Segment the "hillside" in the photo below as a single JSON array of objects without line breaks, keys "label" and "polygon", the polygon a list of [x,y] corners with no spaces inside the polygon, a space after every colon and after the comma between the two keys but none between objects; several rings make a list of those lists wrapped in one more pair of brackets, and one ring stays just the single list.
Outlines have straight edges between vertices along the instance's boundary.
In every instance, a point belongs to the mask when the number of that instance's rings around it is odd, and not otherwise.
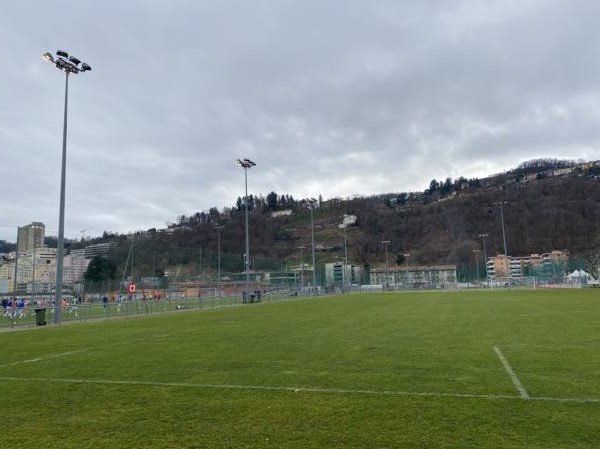
[{"label": "hillside", "polygon": [[[473,250],[482,249],[484,233],[488,255],[503,253],[502,219],[498,202],[502,205],[508,255],[520,256],[566,249],[572,256],[593,262],[600,252],[600,162],[576,163],[567,161],[537,160],[523,164],[514,170],[482,179],[433,180],[426,192],[389,194],[347,199],[321,200],[314,210],[313,224],[317,265],[344,259],[346,246],[348,262],[365,266],[380,265],[385,261],[385,249],[381,242],[389,241],[389,263],[404,263],[417,264],[456,264],[460,270],[472,269],[475,263]],[[99,241],[114,240],[118,244],[111,257],[122,268],[133,242],[137,259],[137,273],[149,275],[153,273],[214,274],[220,257],[223,273],[243,271],[244,235],[244,202],[239,198],[236,207],[219,211],[215,208],[186,217],[182,216],[166,230],[151,230],[130,236],[106,234]],[[250,255],[255,270],[277,270],[299,264],[301,255],[304,262],[311,263],[311,214],[306,202],[272,192],[266,198],[249,196]],[[343,229],[340,225],[346,213],[357,216],[356,224]]]}]

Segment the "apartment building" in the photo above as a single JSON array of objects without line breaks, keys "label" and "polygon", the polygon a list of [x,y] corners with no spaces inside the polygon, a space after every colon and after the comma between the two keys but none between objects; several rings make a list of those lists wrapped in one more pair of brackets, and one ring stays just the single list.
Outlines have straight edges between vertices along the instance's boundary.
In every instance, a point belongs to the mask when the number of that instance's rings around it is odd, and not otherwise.
[{"label": "apartment building", "polygon": [[45,230],[45,225],[40,222],[33,222],[30,224],[22,227],[18,227],[17,246],[18,253],[23,253],[29,251],[31,251],[36,248],[40,248],[44,246]]},{"label": "apartment building", "polygon": [[505,277],[521,277],[529,274],[529,272],[537,270],[546,266],[566,264],[569,258],[568,251],[554,250],[550,252],[541,254],[532,254],[528,256],[515,257],[502,254],[488,258],[486,262],[486,270],[488,277],[492,278]]}]

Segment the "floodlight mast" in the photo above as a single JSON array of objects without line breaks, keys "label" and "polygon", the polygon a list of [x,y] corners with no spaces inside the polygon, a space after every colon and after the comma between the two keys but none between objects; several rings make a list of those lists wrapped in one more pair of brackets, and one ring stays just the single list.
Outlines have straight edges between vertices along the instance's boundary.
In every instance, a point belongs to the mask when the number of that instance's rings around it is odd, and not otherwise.
[{"label": "floodlight mast", "polygon": [[300,251],[300,290],[302,295],[304,291],[303,273],[304,269],[303,258],[303,251],[305,248],[304,244],[297,247]]},{"label": "floodlight mast", "polygon": [[217,279],[218,277],[218,282],[217,284],[220,291],[221,285],[221,231],[223,227],[224,226],[218,225],[214,228],[218,235],[218,274]]},{"label": "floodlight mast", "polygon": [[[342,281],[344,286],[343,291],[345,291],[346,287],[346,270],[348,266],[348,262],[347,241],[347,214],[344,214],[343,218],[344,238],[344,267],[342,271]],[[352,277],[352,269],[351,271],[351,276],[350,283],[351,285]]]},{"label": "floodlight mast", "polygon": [[500,210],[501,221],[503,238],[504,250],[504,255],[508,257],[506,241],[505,227],[504,225],[503,206],[507,205],[509,203],[506,201],[500,201],[498,202],[494,202],[494,205],[498,206]]},{"label": "floodlight mast", "polygon": [[242,159],[237,159],[237,163],[244,169],[245,179],[245,202],[244,200],[245,208],[245,256],[244,260],[245,280],[245,294],[242,298],[246,298],[249,293],[248,289],[249,285],[249,265],[250,261],[249,244],[249,235],[248,212],[248,200],[247,177],[247,171],[251,168],[257,164],[249,159],[246,158]]},{"label": "floodlight mast", "polygon": [[381,243],[384,245],[385,249],[385,260],[386,280],[386,289],[389,289],[389,265],[388,250],[388,246],[392,243],[388,240],[383,240]]},{"label": "floodlight mast", "polygon": [[61,50],[57,50],[55,58],[51,53],[47,52],[41,56],[44,60],[53,64],[60,70],[65,73],[65,89],[64,112],[62,153],[61,176],[58,241],[57,246],[57,263],[55,289],[54,319],[54,323],[57,324],[61,322],[61,315],[64,262],[64,220],[65,198],[66,160],[67,124],[68,100],[68,87],[69,75],[91,70],[91,68],[87,63],[83,63],[77,58]]},{"label": "floodlight mast", "polygon": [[307,201],[307,205],[310,210],[311,226],[311,236],[312,258],[312,272],[314,295],[317,291],[316,278],[316,274],[315,251],[314,228],[314,216],[313,212],[315,207],[316,207],[317,199],[313,198],[310,198],[305,201]]},{"label": "floodlight mast", "polygon": [[486,242],[486,238],[490,235],[487,233],[481,233],[477,235],[482,239],[483,243],[484,263],[486,274],[486,280],[488,279],[487,268],[487,261]]}]

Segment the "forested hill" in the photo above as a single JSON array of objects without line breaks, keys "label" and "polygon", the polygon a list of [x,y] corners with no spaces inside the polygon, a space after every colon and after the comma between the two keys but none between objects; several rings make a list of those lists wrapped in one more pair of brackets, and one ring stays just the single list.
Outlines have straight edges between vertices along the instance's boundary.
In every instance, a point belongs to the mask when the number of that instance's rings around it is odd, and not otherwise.
[{"label": "forested hill", "polygon": [[[347,199],[318,199],[313,210],[313,226],[318,264],[343,259],[345,242],[349,262],[369,266],[380,264],[385,260],[385,247],[381,241],[388,241],[390,263],[403,263],[408,256],[411,264],[473,264],[474,250],[481,250],[484,238],[488,255],[503,253],[502,210],[508,255],[519,256],[567,249],[573,257],[595,258],[600,252],[600,161],[584,163],[543,159],[525,163],[511,171],[481,179],[432,180],[429,189],[423,192],[385,194]],[[241,271],[244,248],[244,204],[241,197],[234,207],[220,211],[215,208],[188,216],[182,216],[166,230],[151,230],[128,236],[106,233],[100,241],[116,241],[118,246],[111,257],[122,264],[133,241],[142,261],[139,269],[148,272],[164,271],[175,265],[204,264],[202,271],[215,270],[217,250],[221,256],[223,271]],[[255,269],[275,269],[290,261],[298,262],[299,253],[303,248],[306,263],[311,245],[311,211],[306,201],[272,192],[265,197],[249,196],[249,220],[251,252]],[[347,214],[356,216],[356,222],[345,228],[339,226]]]}]

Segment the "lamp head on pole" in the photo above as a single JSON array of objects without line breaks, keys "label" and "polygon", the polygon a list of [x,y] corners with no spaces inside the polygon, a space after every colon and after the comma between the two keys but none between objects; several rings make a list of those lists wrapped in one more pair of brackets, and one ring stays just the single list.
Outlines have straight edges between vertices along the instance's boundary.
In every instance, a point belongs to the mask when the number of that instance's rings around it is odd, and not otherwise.
[{"label": "lamp head on pole", "polygon": [[306,198],[304,201],[306,205],[307,208],[311,209],[311,210],[316,208],[317,206],[318,200],[314,198]]},{"label": "lamp head on pole", "polygon": [[61,50],[57,50],[55,58],[50,52],[43,53],[42,57],[44,60],[53,64],[60,70],[65,72],[67,75],[71,74],[75,74],[91,70],[91,66],[84,62],[82,63],[79,59],[74,56],[70,55],[66,52]]},{"label": "lamp head on pole", "polygon": [[242,168],[247,169],[248,169],[256,165],[257,164],[249,159],[245,158],[243,159],[237,159],[236,161]]}]

